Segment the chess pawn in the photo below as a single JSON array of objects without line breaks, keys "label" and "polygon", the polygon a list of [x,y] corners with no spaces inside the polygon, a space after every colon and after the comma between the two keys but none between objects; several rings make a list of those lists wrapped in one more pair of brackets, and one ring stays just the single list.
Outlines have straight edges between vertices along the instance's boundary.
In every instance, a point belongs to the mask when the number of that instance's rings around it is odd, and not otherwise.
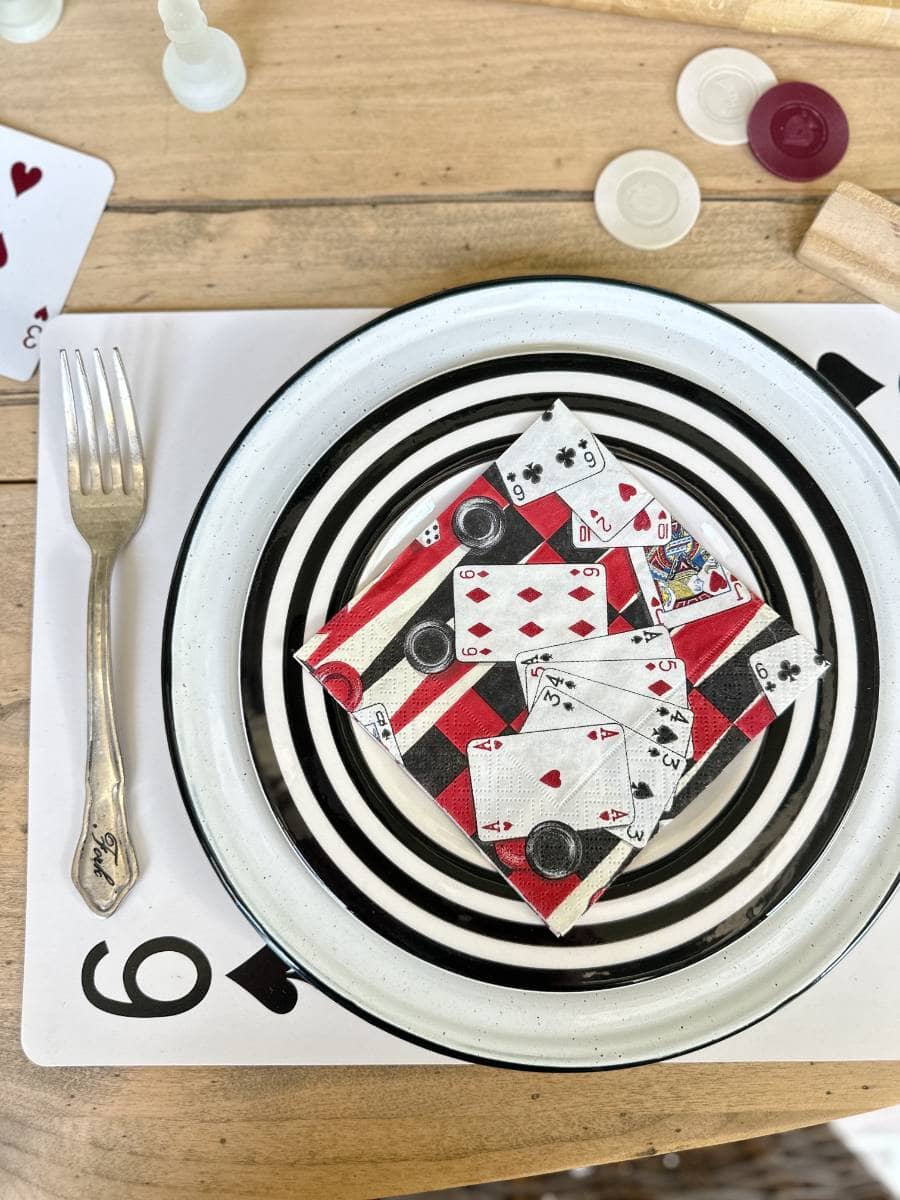
[{"label": "chess pawn", "polygon": [[15,43],[26,43],[38,41],[48,35],[55,27],[59,21],[63,10],[63,0],[0,0],[0,37]]},{"label": "chess pawn", "polygon": [[199,112],[217,111],[230,105],[239,97],[246,83],[246,70],[239,47],[231,37],[221,30],[208,27],[207,20],[197,0],[158,0],[158,10],[170,42],[163,57],[163,73],[172,95],[186,108]]}]

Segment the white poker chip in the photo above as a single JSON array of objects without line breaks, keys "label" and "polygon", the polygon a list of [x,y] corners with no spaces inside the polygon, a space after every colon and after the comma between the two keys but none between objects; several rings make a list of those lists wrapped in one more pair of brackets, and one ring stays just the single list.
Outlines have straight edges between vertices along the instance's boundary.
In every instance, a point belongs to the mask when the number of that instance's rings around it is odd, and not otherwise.
[{"label": "white poker chip", "polygon": [[748,142],[747,121],[751,110],[760,96],[777,82],[774,72],[761,58],[745,50],[729,47],[721,47],[705,51],[694,57],[682,70],[676,89],[677,107],[684,122],[696,135],[709,142],[722,145],[738,145]]},{"label": "white poker chip", "polygon": [[623,154],[610,162],[600,174],[594,192],[594,203],[598,218],[607,232],[624,244],[640,249],[661,249],[676,243],[688,233],[696,221],[700,207],[700,190],[694,175],[678,158],[658,150],[638,149]]}]

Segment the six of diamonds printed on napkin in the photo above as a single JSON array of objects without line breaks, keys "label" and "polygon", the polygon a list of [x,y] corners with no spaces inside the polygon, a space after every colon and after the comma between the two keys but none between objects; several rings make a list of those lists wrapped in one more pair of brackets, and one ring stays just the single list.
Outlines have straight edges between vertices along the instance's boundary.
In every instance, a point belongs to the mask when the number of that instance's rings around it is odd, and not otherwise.
[{"label": "six of diamonds printed on napkin", "polygon": [[304,645],[294,656],[451,817],[558,936],[564,934],[654,833],[660,821],[681,810],[829,665],[806,640],[701,546],[559,400],[397,557],[390,566]]}]

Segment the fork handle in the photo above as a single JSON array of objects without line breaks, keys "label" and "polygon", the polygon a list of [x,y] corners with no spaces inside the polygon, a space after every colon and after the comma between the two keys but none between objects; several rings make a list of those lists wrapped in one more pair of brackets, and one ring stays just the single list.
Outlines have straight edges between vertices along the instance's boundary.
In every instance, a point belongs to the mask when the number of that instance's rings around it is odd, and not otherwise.
[{"label": "fork handle", "polygon": [[128,832],[125,813],[124,776],[113,706],[110,643],[110,586],[115,554],[92,551],[88,604],[87,639],[87,701],[88,717],[85,808],[81,835],[72,866],[72,880],[89,907],[101,916],[109,916],[118,906],[138,877],[138,866]]}]

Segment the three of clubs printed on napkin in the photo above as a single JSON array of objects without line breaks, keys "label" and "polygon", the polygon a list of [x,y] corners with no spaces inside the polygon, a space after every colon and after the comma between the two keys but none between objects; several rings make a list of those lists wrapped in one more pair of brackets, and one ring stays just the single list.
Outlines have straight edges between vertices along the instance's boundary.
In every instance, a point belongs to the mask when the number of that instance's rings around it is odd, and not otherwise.
[{"label": "three of clubs printed on napkin", "polygon": [[567,407],[558,400],[399,554],[389,567],[296,652],[295,657],[461,828],[558,937],[564,934],[652,837],[660,822],[692,801],[740,751],[830,667],[820,653],[702,546]]}]

